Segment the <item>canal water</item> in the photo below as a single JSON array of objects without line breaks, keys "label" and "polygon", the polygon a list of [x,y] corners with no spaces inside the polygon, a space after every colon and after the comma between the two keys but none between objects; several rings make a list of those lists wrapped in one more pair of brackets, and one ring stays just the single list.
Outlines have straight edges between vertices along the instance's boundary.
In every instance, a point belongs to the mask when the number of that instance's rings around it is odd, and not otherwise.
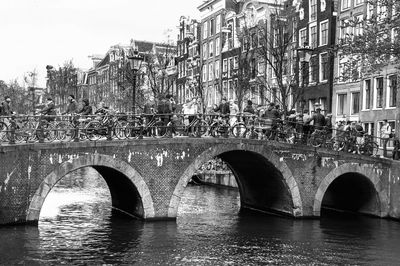
[{"label": "canal water", "polygon": [[325,217],[320,220],[298,220],[248,213],[239,213],[239,193],[235,190],[198,186],[188,186],[181,204],[177,221],[144,223],[112,216],[110,194],[103,181],[92,181],[88,184],[84,182],[72,189],[68,186],[59,187],[52,191],[47,198],[43,207],[38,227],[32,226],[0,227],[0,265],[57,265],[62,264],[99,265],[125,264],[150,265],[261,265],[272,264],[291,265],[358,264],[381,265],[400,265],[400,223],[396,221],[350,216],[333,216]]}]

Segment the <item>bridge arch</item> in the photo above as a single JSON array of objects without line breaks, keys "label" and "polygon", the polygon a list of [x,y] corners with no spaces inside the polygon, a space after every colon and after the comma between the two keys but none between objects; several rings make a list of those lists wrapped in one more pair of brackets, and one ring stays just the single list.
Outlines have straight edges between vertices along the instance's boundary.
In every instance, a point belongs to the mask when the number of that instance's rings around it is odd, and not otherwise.
[{"label": "bridge arch", "polygon": [[[230,144],[221,144],[212,146],[197,157],[185,170],[181,176],[171,198],[168,213],[168,217],[176,217],[177,215],[179,204],[185,188],[190,179],[203,164],[218,156],[226,163],[227,163],[234,174],[239,188],[242,207],[261,210],[274,211],[296,217],[301,217],[303,214],[303,206],[298,185],[289,167],[276,155],[264,145],[257,145],[241,143],[232,143]],[[275,201],[271,206],[263,206],[257,203],[269,201],[267,200]],[[247,198],[254,192],[258,198]],[[242,167],[238,167],[234,164],[241,163],[237,160],[242,161]],[[245,163],[249,163],[249,168],[244,167]],[[253,173],[252,174],[246,173],[246,169]],[[265,178],[269,171],[271,175]],[[258,176],[254,175],[259,170]]]},{"label": "bridge arch", "polygon": [[323,203],[327,202],[342,209],[380,217],[386,216],[388,212],[387,208],[388,196],[382,186],[380,176],[382,174],[382,170],[371,167],[361,166],[355,163],[346,163],[334,169],[323,178],[315,195],[313,207],[313,216],[320,216]]},{"label": "bridge arch", "polygon": [[115,159],[111,156],[96,153],[84,155],[70,161],[62,163],[54,169],[51,173],[46,176],[37,189],[30,202],[29,208],[27,212],[26,220],[30,223],[36,223],[39,219],[40,211],[47,195],[56,184],[67,174],[83,167],[92,167],[98,171],[104,178],[110,190],[113,206],[121,211],[146,219],[150,218],[154,218],[155,214],[153,202],[149,189],[143,178],[137,171],[124,161]]}]

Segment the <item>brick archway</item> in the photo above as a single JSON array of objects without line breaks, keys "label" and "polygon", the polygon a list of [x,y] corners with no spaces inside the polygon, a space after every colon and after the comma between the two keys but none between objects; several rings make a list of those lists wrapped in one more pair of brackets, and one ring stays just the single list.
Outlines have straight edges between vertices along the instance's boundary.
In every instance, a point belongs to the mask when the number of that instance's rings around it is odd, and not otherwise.
[{"label": "brick archway", "polygon": [[321,208],[324,197],[330,185],[338,178],[347,174],[357,174],[364,177],[366,179],[371,183],[375,191],[377,196],[379,208],[379,213],[377,213],[377,216],[383,217],[388,215],[389,210],[388,209],[388,196],[381,183],[380,176],[382,173],[379,174],[380,169],[375,169],[371,166],[372,167],[361,166],[358,164],[347,163],[340,166],[334,169],[327,175],[322,180],[319,186],[314,198],[313,211],[313,216],[320,216]]},{"label": "brick archway", "polygon": [[41,183],[30,201],[29,209],[27,210],[26,221],[33,224],[39,220],[40,211],[47,195],[56,184],[61,179],[67,174],[75,170],[85,167],[97,167],[107,169],[109,169],[115,173],[118,173],[126,177],[128,183],[136,188],[136,190],[140,198],[143,209],[143,219],[154,218],[155,214],[153,202],[149,188],[139,173],[124,161],[114,159],[112,156],[100,154],[87,154],[89,155],[82,156],[69,162],[65,162],[56,167],[51,173],[47,175]]},{"label": "brick archway", "polygon": [[[285,162],[281,161],[277,155],[263,145],[246,144],[244,143],[236,144],[233,143],[229,144],[223,144],[212,146],[196,158],[185,170],[179,179],[172,196],[169,204],[168,217],[176,218],[180,201],[186,186],[192,177],[200,167],[203,164],[216,157],[229,152],[245,151],[253,153],[267,161],[281,174],[284,185],[290,197],[291,210],[289,214],[294,217],[301,217],[303,214],[303,206],[298,185],[291,171]],[[242,186],[240,180],[237,180],[238,182],[240,192],[242,197]]]}]

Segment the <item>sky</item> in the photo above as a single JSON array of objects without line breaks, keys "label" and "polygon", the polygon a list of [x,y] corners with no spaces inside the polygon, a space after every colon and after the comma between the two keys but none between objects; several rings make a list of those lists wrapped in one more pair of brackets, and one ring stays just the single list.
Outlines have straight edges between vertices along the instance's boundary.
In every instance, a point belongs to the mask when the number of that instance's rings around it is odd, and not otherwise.
[{"label": "sky", "polygon": [[203,0],[0,0],[0,80],[7,82],[16,78],[22,83],[23,74],[36,69],[39,75],[37,86],[45,87],[46,65],[61,66],[65,62],[72,59],[75,66],[85,69],[89,68],[92,64],[88,56],[95,54],[105,54],[112,44],[129,44],[131,39],[164,42],[168,40],[168,34],[172,40],[176,40],[177,30],[179,19],[182,15],[198,19],[200,15],[197,9]]}]

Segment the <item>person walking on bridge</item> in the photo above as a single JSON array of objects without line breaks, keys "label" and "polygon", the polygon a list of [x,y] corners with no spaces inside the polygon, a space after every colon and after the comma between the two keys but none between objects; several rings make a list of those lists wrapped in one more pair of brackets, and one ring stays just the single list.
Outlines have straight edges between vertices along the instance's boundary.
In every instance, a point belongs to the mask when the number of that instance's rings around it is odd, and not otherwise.
[{"label": "person walking on bridge", "polygon": [[4,116],[8,116],[12,115],[13,111],[12,113],[11,102],[11,98],[9,96],[5,96],[3,101],[0,107],[0,115]]},{"label": "person walking on bridge", "polygon": [[390,124],[389,124],[387,119],[384,119],[383,122],[383,124],[380,130],[382,142],[383,142],[383,156],[386,157],[387,157],[387,144],[389,140],[391,133],[392,130]]},{"label": "person walking on bridge", "polygon": [[76,113],[78,108],[78,106],[75,99],[75,96],[71,94],[71,95],[68,96],[68,99],[69,103],[66,110],[62,115],[70,114],[71,115]]}]

